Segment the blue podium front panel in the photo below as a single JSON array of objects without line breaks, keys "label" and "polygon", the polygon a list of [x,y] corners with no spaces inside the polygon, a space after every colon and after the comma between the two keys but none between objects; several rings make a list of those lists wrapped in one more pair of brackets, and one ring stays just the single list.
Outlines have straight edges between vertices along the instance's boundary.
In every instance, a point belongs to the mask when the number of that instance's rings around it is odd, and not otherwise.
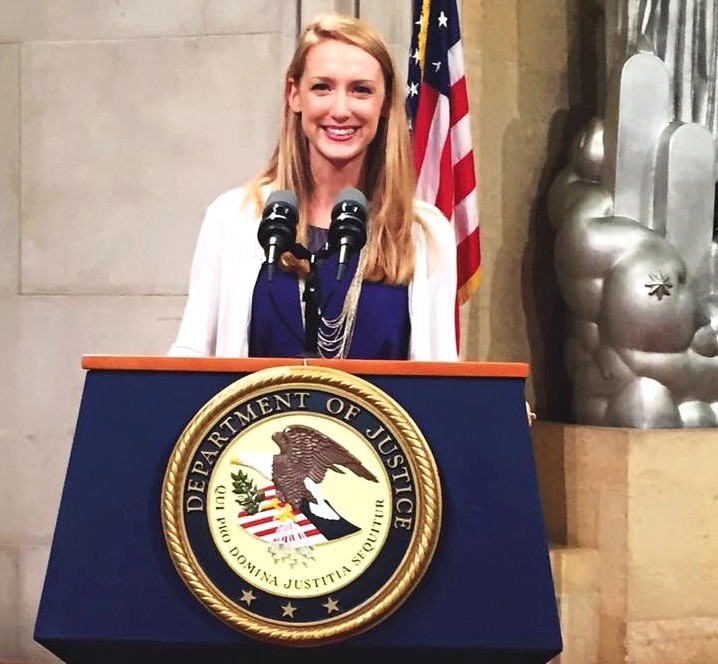
[{"label": "blue podium front panel", "polygon": [[299,649],[260,643],[219,620],[192,595],[174,567],[164,540],[160,507],[162,484],[169,456],[186,425],[209,399],[246,373],[91,370],[87,375],[35,631],[37,641],[69,663],[184,661],[236,662],[239,654],[281,653],[306,662],[377,654],[451,653],[456,661],[487,662],[547,662],[561,651],[561,638],[524,399],[524,382],[521,378],[380,375],[363,377],[402,405],[426,437],[436,459],[442,483],[443,519],[438,546],[425,577],[397,611],[376,627],[335,645]]}]

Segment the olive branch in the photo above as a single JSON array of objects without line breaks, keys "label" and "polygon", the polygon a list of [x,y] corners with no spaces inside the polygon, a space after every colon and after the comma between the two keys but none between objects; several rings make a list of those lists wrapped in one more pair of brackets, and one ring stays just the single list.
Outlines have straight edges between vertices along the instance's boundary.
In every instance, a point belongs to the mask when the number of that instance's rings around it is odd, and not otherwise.
[{"label": "olive branch", "polygon": [[258,489],[252,480],[241,469],[236,473],[230,473],[233,487],[232,492],[237,496],[236,500],[243,510],[252,515],[257,513],[262,500],[264,500],[264,492]]}]

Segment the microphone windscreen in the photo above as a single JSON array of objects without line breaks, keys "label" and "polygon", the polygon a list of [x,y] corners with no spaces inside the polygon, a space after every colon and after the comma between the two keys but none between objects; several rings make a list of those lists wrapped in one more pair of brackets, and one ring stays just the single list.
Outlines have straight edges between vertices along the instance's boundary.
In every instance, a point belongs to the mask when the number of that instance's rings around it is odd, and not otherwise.
[{"label": "microphone windscreen", "polygon": [[367,208],[367,199],[363,192],[356,188],[352,187],[344,187],[338,194],[335,199],[335,206],[344,202],[350,202],[358,204],[364,208]]},{"label": "microphone windscreen", "polygon": [[284,189],[271,192],[266,202],[265,207],[279,202],[294,208],[298,208],[298,200],[295,194],[291,190]]}]

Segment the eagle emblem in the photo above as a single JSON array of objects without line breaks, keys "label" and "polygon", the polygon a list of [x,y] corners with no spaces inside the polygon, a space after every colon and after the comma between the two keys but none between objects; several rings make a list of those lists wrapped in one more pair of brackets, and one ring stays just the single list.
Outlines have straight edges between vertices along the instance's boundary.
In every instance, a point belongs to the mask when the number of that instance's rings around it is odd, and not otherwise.
[{"label": "eagle emblem", "polygon": [[329,471],[344,474],[348,471],[361,478],[371,482],[378,482],[376,476],[365,467],[359,459],[330,437],[312,427],[304,425],[288,425],[270,436],[280,451],[275,454],[237,453],[231,460],[231,464],[252,468],[270,482],[259,493],[264,496],[255,515],[240,511],[239,524],[252,533],[270,542],[270,550],[275,560],[288,558],[295,563],[298,557],[311,558],[311,545],[337,539],[356,532],[360,529],[338,513],[319,487]]},{"label": "eagle emblem", "polygon": [[337,369],[306,364],[286,366],[280,363],[237,379],[207,401],[193,417],[177,441],[165,471],[161,509],[165,538],[172,561],[191,593],[220,620],[261,641],[292,646],[324,646],[361,633],[387,618],[419,584],[435,551],[442,520],[442,489],[437,465],[423,432],[396,401],[367,381]]}]

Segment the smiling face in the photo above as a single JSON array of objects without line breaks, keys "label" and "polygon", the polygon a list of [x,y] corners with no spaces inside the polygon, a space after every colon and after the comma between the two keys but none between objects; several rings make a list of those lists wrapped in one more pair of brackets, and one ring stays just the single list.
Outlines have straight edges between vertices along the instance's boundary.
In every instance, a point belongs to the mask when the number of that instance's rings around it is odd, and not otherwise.
[{"label": "smiling face", "polygon": [[385,84],[380,64],[373,56],[360,48],[337,40],[325,40],[313,46],[308,52],[303,74],[299,80],[289,79],[287,86],[287,101],[292,111],[301,114],[301,127],[308,140],[310,159],[313,170],[321,167],[321,161],[338,169],[351,164],[361,167],[368,147],[376,135],[385,99]]}]

